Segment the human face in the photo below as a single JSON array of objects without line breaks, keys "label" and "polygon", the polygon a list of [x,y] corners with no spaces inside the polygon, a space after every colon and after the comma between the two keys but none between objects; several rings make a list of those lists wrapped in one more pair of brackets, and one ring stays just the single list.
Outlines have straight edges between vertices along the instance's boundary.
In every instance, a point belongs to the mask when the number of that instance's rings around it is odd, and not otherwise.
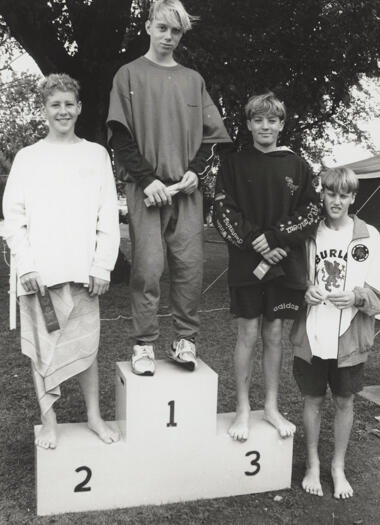
[{"label": "human face", "polygon": [[146,21],[146,28],[147,32],[150,36],[150,50],[155,56],[164,58],[165,57],[171,57],[174,51],[177,47],[182,37],[183,32],[179,24],[177,25],[172,25],[165,20],[163,16],[160,16],[152,21]]},{"label": "human face", "polygon": [[324,188],[322,193],[324,208],[328,221],[334,223],[344,222],[344,221],[348,216],[348,212],[350,205],[354,203],[355,198],[355,194],[351,192],[346,192],[342,190],[336,191],[332,189]]},{"label": "human face", "polygon": [[75,94],[70,91],[63,91],[55,90],[47,99],[44,108],[45,113],[49,126],[49,133],[57,137],[70,137],[75,135],[75,124],[81,111],[81,105],[80,101],[77,101]]},{"label": "human face", "polygon": [[253,137],[254,146],[258,149],[264,152],[267,152],[275,150],[277,144],[278,136],[284,126],[284,122],[278,116],[265,114],[257,114],[247,121],[247,126]]}]

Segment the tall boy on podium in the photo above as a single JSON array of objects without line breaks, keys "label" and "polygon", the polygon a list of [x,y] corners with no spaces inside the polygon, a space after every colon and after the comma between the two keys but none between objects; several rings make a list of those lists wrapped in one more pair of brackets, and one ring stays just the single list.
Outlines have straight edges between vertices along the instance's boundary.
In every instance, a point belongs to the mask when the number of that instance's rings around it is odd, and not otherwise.
[{"label": "tall boy on podium", "polygon": [[253,146],[225,158],[218,175],[214,206],[214,224],[228,244],[229,256],[228,277],[231,301],[231,311],[237,319],[238,333],[234,357],[237,392],[237,403],[236,416],[228,432],[234,440],[244,441],[248,438],[250,409],[249,394],[253,355],[262,316],[261,332],[263,343],[263,366],[265,389],[264,417],[277,429],[282,438],[293,435],[296,427],[279,412],[277,400],[282,353],[281,343],[283,319],[293,319],[302,304],[306,284],[304,278],[305,271],[304,240],[318,220],[318,197],[313,187],[311,170],[303,160],[289,150],[277,147],[277,140],[285,119],[285,106],[270,92],[250,98],[245,108],[248,129],[252,133]]},{"label": "tall boy on podium", "polygon": [[41,411],[42,426],[35,443],[42,448],[55,448],[57,441],[56,415],[52,405],[60,396],[60,384],[70,377],[78,376],[87,407],[88,425],[106,444],[116,441],[120,438],[101,418],[99,407],[97,358],[100,325],[98,296],[108,291],[111,271],[117,256],[119,241],[118,209],[114,179],[108,152],[101,146],[75,136],[75,124],[81,111],[78,83],[66,74],[51,74],[41,84],[41,96],[49,128],[46,138],[19,151],[13,163],[4,194],[5,236],[16,262],[20,315],[22,352],[31,358],[34,383]]},{"label": "tall boy on podium", "polygon": [[[195,339],[199,330],[199,317],[197,312],[201,293],[203,258],[203,225],[202,194],[199,187],[208,162],[212,155],[212,145],[230,141],[219,113],[207,92],[204,81],[198,73],[177,63],[172,55],[185,32],[191,29],[192,22],[195,18],[188,14],[180,0],[158,0],[152,4],[145,28],[150,37],[150,47],[145,55],[121,67],[115,76],[111,93],[108,120],[110,143],[114,150],[120,176],[126,183],[132,247],[132,263],[130,283],[134,339],[132,362],[133,373],[152,376],[155,370],[154,351],[159,332],[157,314],[160,296],[160,280],[164,267],[164,245],[166,245],[170,279],[170,299],[176,336],[168,352],[169,357],[192,371],[196,365]],[[178,193],[173,197],[174,187]]]}]

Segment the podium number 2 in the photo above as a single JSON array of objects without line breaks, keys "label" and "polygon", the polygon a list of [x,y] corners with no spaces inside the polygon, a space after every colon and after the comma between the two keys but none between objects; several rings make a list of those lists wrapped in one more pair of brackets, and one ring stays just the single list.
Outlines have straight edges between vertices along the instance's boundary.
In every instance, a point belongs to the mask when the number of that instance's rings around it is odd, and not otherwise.
[{"label": "podium number 2", "polygon": [[261,457],[259,452],[257,451],[250,451],[245,454],[246,457],[253,456],[254,456],[250,463],[252,465],[251,466],[255,467],[253,471],[245,471],[245,475],[250,476],[256,475],[260,470],[261,467],[259,462],[260,458]]},{"label": "podium number 2", "polygon": [[86,475],[83,481],[78,484],[74,489],[74,492],[84,492],[91,491],[91,487],[85,485],[90,481],[92,474],[92,472],[90,468],[86,466],[81,466],[76,469],[75,472],[80,472],[85,471]]},{"label": "podium number 2", "polygon": [[174,420],[175,405],[175,401],[173,400],[167,403],[170,408],[169,421],[167,424],[167,427],[176,427],[177,425],[177,424]]}]

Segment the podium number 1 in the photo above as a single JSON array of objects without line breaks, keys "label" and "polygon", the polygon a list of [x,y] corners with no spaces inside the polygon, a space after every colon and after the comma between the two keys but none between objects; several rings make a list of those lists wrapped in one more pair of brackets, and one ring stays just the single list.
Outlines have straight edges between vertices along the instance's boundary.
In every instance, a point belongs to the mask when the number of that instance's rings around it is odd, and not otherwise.
[{"label": "podium number 1", "polygon": [[167,403],[170,408],[169,421],[167,424],[167,427],[176,427],[177,425],[177,424],[174,420],[175,405],[175,401],[173,400]]}]

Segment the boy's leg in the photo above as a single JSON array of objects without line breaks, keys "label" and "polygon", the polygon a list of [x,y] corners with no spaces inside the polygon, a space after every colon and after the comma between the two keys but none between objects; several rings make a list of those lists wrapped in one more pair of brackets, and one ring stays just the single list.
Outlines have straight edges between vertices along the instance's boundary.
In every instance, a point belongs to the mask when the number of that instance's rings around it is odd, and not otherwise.
[{"label": "boy's leg", "polygon": [[228,432],[233,439],[240,441],[244,441],[248,438],[249,430],[250,405],[249,400],[249,390],[252,372],[253,358],[254,349],[257,341],[259,325],[259,318],[251,319],[237,318],[238,331],[234,357],[234,366],[236,383],[237,399],[236,414],[233,422]]},{"label": "boy's leg", "polygon": [[87,410],[88,422],[88,427],[99,436],[100,439],[109,444],[118,441],[120,438],[119,433],[114,431],[105,423],[100,414],[99,401],[99,391],[98,368],[97,360],[95,359],[91,366],[86,370],[77,375],[84,396]]},{"label": "boy's leg", "polygon": [[171,211],[170,221],[165,221],[167,225],[165,232],[165,238],[167,245],[167,256],[170,275],[170,300],[177,339],[193,339],[198,335],[200,322],[198,311],[201,295],[203,272],[203,221],[202,194],[198,189],[189,196],[181,195],[175,196]]},{"label": "boy's leg", "polygon": [[334,396],[335,408],[336,409],[334,421],[334,454],[331,466],[331,472],[334,485],[334,497],[345,499],[353,496],[353,490],[346,478],[344,469],[345,465],[345,456],[351,432],[353,421],[353,401],[354,397],[353,394],[347,397]]},{"label": "boy's leg", "polygon": [[289,421],[279,412],[278,405],[278,394],[279,380],[282,358],[282,331],[283,319],[276,319],[270,321],[264,318],[262,330],[263,344],[263,365],[265,393],[264,418],[277,429],[281,437],[285,438],[293,435],[296,429],[295,425]]},{"label": "boy's leg", "polygon": [[35,440],[36,445],[46,449],[51,448],[53,449],[56,448],[57,442],[57,429],[56,416],[53,407],[50,407],[45,414],[41,414],[41,419],[42,427],[39,432]]},{"label": "boy's leg", "polygon": [[314,396],[306,395],[304,399],[304,405],[303,418],[305,434],[307,459],[306,460],[306,471],[302,482],[302,486],[305,491],[314,495],[323,496],[322,487],[320,481],[320,465],[318,451],[321,417],[321,408],[324,400],[324,396]]},{"label": "boy's leg", "polygon": [[161,226],[161,209],[157,207],[147,208],[144,203],[144,195],[142,189],[133,183],[127,183],[126,188],[129,218],[129,227],[131,239],[132,257],[130,285],[132,315],[133,319],[133,335],[136,340],[145,343],[152,343],[158,338],[159,330],[157,315],[160,296],[160,280],[164,267],[164,256]]}]

